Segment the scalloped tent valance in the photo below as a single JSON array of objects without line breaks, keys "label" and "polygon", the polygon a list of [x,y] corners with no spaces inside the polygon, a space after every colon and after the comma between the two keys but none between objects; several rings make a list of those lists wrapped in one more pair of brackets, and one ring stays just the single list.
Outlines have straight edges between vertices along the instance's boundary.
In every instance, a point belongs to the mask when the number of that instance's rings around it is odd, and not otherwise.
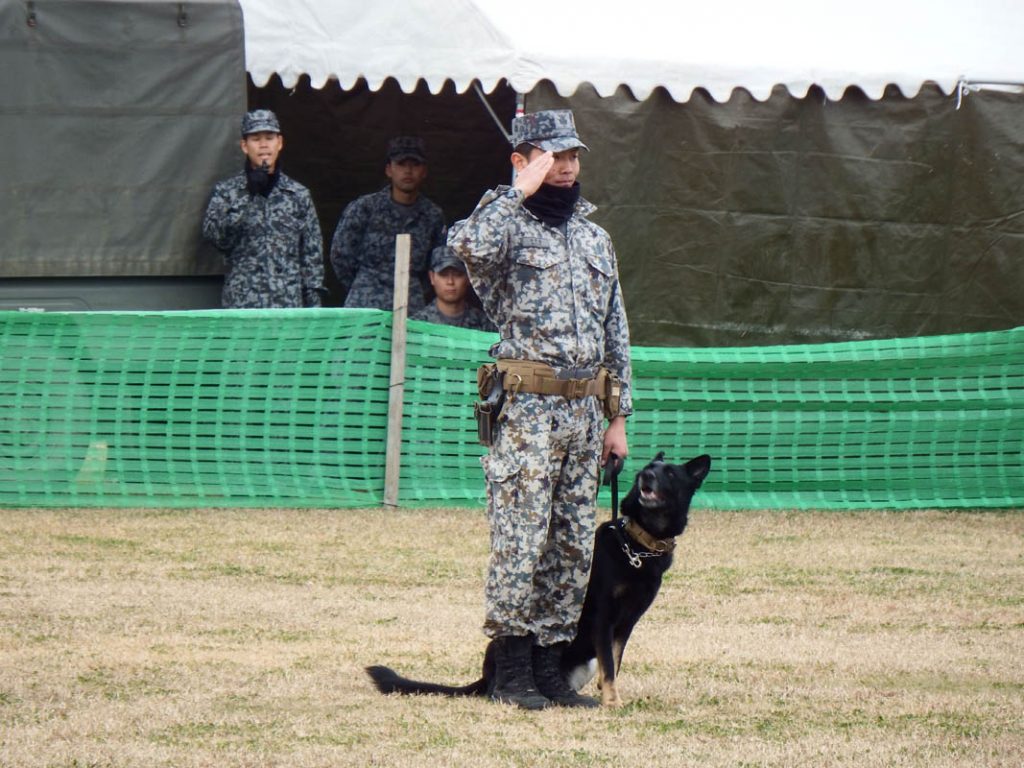
[{"label": "scalloped tent valance", "polygon": [[762,101],[779,84],[800,98],[815,84],[836,100],[851,86],[878,100],[890,83],[912,97],[929,81],[951,94],[959,82],[1024,83],[1024,4],[1016,0],[904,0],[863,0],[855,4],[811,0],[718,0],[712,3],[669,3],[656,0],[562,0],[556,3],[525,0],[380,0],[240,0],[244,12],[247,68],[254,82],[261,87],[276,73],[289,88],[305,74],[318,89],[334,78],[344,90],[362,78],[375,90],[390,77],[410,93],[422,79],[435,94],[450,80],[461,93],[477,81],[488,93],[503,79],[519,92],[528,93],[542,80],[549,80],[563,97],[574,93],[581,83],[589,83],[604,97],[625,84],[639,101],[661,86],[678,102],[687,102],[695,89],[706,89],[716,101],[725,101],[740,87]]}]

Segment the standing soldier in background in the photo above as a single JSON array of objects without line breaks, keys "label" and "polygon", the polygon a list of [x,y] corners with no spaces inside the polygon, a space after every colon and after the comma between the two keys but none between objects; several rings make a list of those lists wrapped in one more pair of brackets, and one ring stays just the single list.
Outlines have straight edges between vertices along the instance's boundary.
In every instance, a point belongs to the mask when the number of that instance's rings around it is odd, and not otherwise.
[{"label": "standing soldier in background", "polygon": [[226,308],[319,307],[323,288],[323,243],[314,204],[306,188],[281,172],[278,159],[284,144],[277,116],[271,110],[256,110],[245,113],[241,125],[241,149],[246,158],[243,172],[215,184],[202,225],[203,236],[224,254],[226,269],[221,304]]},{"label": "standing soldier in background", "polygon": [[498,361],[477,374],[482,393],[508,392],[503,407],[496,407],[497,419],[488,454],[482,460],[487,486],[491,549],[485,593],[486,613],[484,632],[494,640],[496,671],[492,698],[532,710],[550,705],[597,706],[597,701],[573,691],[559,670],[562,651],[575,634],[585,595],[594,542],[599,469],[613,453],[624,460],[627,453],[625,418],[631,412],[629,335],[614,252],[608,233],[585,218],[595,207],[579,196],[580,142],[571,110],[549,110],[517,117],[513,122],[515,182],[486,193],[470,217],[452,227],[447,242],[467,265],[471,281],[489,317],[497,324],[502,338],[489,351]]},{"label": "standing soldier in background", "polygon": [[427,176],[427,164],[423,140],[416,137],[397,137],[389,142],[384,170],[391,184],[378,192],[361,196],[346,207],[336,228],[330,251],[331,264],[339,281],[347,290],[344,307],[365,307],[392,310],[393,304],[395,255],[395,239],[398,234],[411,234],[410,279],[407,309],[410,316],[424,307],[427,288],[427,273],[430,255],[435,247],[444,243],[445,225],[442,210],[419,192]]}]

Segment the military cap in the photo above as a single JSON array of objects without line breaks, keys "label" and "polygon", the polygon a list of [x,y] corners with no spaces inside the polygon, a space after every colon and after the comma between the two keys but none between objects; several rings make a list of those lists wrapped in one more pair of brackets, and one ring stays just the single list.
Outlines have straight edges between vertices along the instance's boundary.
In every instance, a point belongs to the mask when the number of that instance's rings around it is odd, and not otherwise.
[{"label": "military cap", "polygon": [[391,139],[388,144],[387,157],[387,161],[400,161],[404,159],[413,159],[422,163],[426,163],[425,145],[423,139],[418,137],[406,136],[400,136]]},{"label": "military cap", "polygon": [[546,110],[515,117],[512,124],[513,146],[528,143],[545,151],[559,152],[575,148],[589,149],[579,138],[576,129],[572,110]]},{"label": "military cap", "polygon": [[436,273],[439,273],[448,267],[453,267],[463,272],[467,271],[464,263],[455,253],[453,249],[445,245],[434,247],[431,256],[431,261],[430,270]]},{"label": "military cap", "polygon": [[271,110],[263,109],[258,109],[246,113],[243,117],[241,123],[241,135],[244,137],[250,134],[260,132],[266,132],[281,133],[280,126],[276,115]]}]

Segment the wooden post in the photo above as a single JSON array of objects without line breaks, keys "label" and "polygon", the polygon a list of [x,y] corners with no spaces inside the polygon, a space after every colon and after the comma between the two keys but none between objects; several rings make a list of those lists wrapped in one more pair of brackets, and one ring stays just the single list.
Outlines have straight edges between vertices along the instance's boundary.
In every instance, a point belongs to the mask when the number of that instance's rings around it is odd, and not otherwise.
[{"label": "wooden post", "polygon": [[385,485],[383,500],[385,505],[398,506],[401,459],[401,432],[403,409],[406,354],[406,326],[408,307],[411,235],[401,234],[396,236],[392,333],[386,454]]}]

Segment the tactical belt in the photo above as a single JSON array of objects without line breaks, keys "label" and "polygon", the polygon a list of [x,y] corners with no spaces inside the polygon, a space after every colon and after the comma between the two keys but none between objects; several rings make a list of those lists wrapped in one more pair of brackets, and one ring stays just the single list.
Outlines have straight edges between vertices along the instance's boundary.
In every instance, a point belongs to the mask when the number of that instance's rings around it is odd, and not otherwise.
[{"label": "tactical belt", "polygon": [[608,420],[620,415],[622,386],[620,378],[605,368],[557,370],[546,364],[536,362],[501,358],[498,362],[482,365],[477,372],[478,390],[481,400],[474,405],[477,417],[481,443],[491,445],[507,392],[509,401],[520,393],[561,396],[571,400],[594,396],[601,402],[603,414]]},{"label": "tactical belt", "polygon": [[591,369],[574,369],[561,372],[544,363],[509,359],[499,359],[496,364],[498,370],[504,373],[503,388],[511,394],[525,393],[561,396],[570,399],[578,399],[590,396],[595,396],[605,401],[609,373],[605,368]]}]

